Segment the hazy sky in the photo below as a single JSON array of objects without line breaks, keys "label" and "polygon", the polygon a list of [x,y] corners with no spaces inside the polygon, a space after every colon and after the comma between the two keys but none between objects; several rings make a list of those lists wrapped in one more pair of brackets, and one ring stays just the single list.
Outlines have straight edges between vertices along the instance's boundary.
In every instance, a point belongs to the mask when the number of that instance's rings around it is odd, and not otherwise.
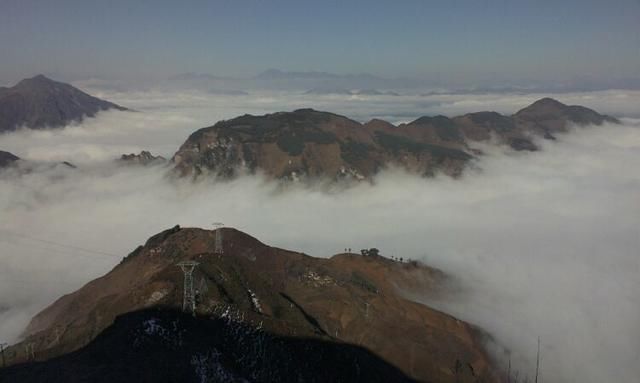
[{"label": "hazy sky", "polygon": [[640,0],[498,0],[312,1],[290,0],[251,1],[82,1],[0,0],[0,84],[8,85],[21,78],[42,72],[70,80],[93,76],[121,79],[160,77],[186,72],[207,73],[230,76],[249,76],[269,68],[302,71],[314,70],[338,73],[371,73],[386,77],[405,76],[468,83],[492,81],[548,81],[571,78],[589,78],[601,81],[640,76]]}]

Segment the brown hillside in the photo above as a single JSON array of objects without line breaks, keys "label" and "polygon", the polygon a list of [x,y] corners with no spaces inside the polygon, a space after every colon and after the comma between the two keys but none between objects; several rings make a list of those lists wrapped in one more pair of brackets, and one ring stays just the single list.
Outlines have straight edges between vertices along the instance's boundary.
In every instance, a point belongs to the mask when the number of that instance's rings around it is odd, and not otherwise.
[{"label": "brown hillside", "polygon": [[490,140],[517,150],[538,150],[533,140],[536,136],[552,139],[556,133],[566,131],[570,124],[599,124],[618,121],[581,106],[568,106],[551,99],[541,99],[512,116],[505,116],[495,112],[479,112],[451,118],[443,116],[421,117],[409,123],[396,126],[383,120],[375,119],[363,124],[335,114],[307,109],[269,114],[261,116],[245,115],[195,131],[172,157],[177,173],[196,177],[206,173],[229,178],[240,172],[254,173],[258,170],[275,179],[296,180],[307,178],[352,179],[369,179],[382,168],[395,166],[420,175],[432,175],[439,171],[454,176],[460,175],[467,164],[477,153],[472,147],[473,142]]},{"label": "brown hillside", "polygon": [[[33,318],[27,330],[25,342],[8,349],[9,363],[24,361],[26,357],[24,345],[30,343],[35,345],[36,358],[43,359],[70,352],[87,344],[112,323],[117,315],[149,307],[181,307],[183,275],[176,263],[187,259],[201,262],[194,274],[194,284],[200,293],[197,313],[201,316],[221,317],[232,313],[243,322],[283,336],[308,337],[363,346],[418,380],[437,382],[459,382],[498,381],[476,331],[468,324],[423,305],[404,299],[398,287],[428,291],[436,288],[442,278],[441,272],[416,264],[401,263],[378,256],[373,257],[351,254],[340,254],[328,259],[311,257],[301,253],[271,247],[244,233],[228,228],[211,231],[199,229],[182,229],[177,227],[154,236],[128,256],[109,273],[89,283],[74,293],[64,296]],[[214,252],[217,234],[223,236],[223,254]]]}]

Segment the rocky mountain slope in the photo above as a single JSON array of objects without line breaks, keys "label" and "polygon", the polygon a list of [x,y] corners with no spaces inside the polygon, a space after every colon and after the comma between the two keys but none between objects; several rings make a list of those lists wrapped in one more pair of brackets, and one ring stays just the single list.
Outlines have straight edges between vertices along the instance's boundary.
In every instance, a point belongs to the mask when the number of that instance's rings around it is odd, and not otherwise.
[{"label": "rocky mountain slope", "polygon": [[92,96],[68,84],[54,81],[42,75],[23,80],[11,88],[0,88],[0,133],[15,130],[23,126],[28,128],[39,129],[61,127],[73,122],[81,121],[84,117],[93,117],[100,111],[114,109],[123,111],[128,109]]},{"label": "rocky mountain slope", "polygon": [[[224,228],[213,231],[175,227],[152,237],[129,255],[108,274],[89,283],[74,293],[64,296],[33,318],[26,331],[24,341],[4,352],[10,365],[32,359],[43,360],[81,349],[109,327],[119,315],[143,309],[158,307],[180,309],[183,295],[183,273],[176,264],[187,260],[200,262],[192,275],[197,299],[196,313],[201,318],[232,318],[243,325],[264,331],[274,337],[289,337],[364,347],[413,379],[437,382],[500,382],[483,347],[483,332],[457,319],[405,298],[406,292],[436,293],[444,278],[441,272],[416,263],[402,263],[379,256],[339,254],[329,258],[314,258],[301,253],[271,247],[246,234],[231,228]],[[212,339],[210,346],[219,347]]]},{"label": "rocky mountain slope", "polygon": [[262,171],[271,177],[279,179],[298,179],[308,177],[368,179],[386,166],[398,166],[421,175],[431,175],[438,171],[457,177],[478,152],[473,149],[473,142],[493,140],[518,150],[537,150],[532,138],[537,136],[553,139],[555,134],[566,131],[571,124],[586,125],[618,121],[587,108],[567,105],[546,97],[510,116],[506,116],[493,112],[481,112],[450,118],[444,116],[422,117],[412,122],[396,126],[383,120],[372,120],[364,124],[339,115],[307,109],[269,114],[262,116],[245,115],[201,129],[192,134],[174,155],[175,169],[179,174],[197,176],[208,173],[224,177],[233,176],[240,172]]}]

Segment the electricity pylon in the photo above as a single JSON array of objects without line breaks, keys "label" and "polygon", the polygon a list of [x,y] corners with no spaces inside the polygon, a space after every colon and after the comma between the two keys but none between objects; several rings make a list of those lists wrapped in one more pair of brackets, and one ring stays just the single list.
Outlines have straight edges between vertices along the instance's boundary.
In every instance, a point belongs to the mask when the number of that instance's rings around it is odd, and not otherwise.
[{"label": "electricity pylon", "polygon": [[4,352],[4,348],[9,344],[5,343],[0,343],[0,353],[2,357],[2,366],[3,368],[6,366],[6,362]]},{"label": "electricity pylon", "polygon": [[215,240],[215,253],[218,254],[223,254],[223,234],[221,229],[224,225],[224,224],[220,222],[216,222],[212,224],[216,229],[215,232],[216,235]]},{"label": "electricity pylon", "polygon": [[191,313],[195,315],[196,304],[193,286],[193,272],[195,268],[199,263],[195,261],[184,261],[176,264],[182,269],[184,276],[183,299],[183,306],[182,308],[184,312],[190,311]]},{"label": "electricity pylon", "polygon": [[25,344],[25,353],[28,361],[35,361],[35,346],[34,342],[30,342]]}]

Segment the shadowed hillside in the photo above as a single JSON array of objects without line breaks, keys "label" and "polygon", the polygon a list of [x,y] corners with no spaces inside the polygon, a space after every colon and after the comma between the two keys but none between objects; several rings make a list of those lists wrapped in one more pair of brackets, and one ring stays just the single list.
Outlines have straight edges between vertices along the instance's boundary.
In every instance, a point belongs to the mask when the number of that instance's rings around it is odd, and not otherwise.
[{"label": "shadowed hillside", "polygon": [[159,383],[166,382],[408,382],[414,381],[393,366],[363,348],[343,343],[310,338],[298,338],[275,335],[240,321],[240,317],[229,313],[219,318],[194,318],[176,311],[151,309],[122,315],[88,345],[77,351],[45,362],[28,363],[0,370],[0,383],[65,382],[69,383],[90,382],[116,382],[120,383],[149,382]]}]

